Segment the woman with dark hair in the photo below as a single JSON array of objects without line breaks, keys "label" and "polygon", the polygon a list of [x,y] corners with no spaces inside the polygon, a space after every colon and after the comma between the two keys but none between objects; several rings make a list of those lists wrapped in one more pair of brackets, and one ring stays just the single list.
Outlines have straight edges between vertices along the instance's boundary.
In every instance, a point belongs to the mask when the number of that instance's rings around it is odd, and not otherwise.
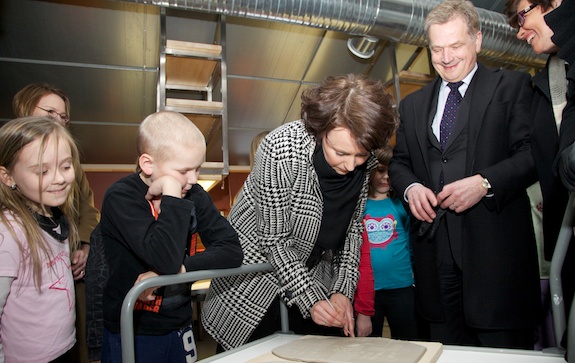
[{"label": "woman with dark hair", "polygon": [[362,218],[367,196],[370,171],[378,164],[372,152],[387,144],[397,125],[397,114],[392,98],[385,90],[382,82],[357,75],[328,77],[319,87],[305,90],[302,95],[302,119],[280,126],[263,139],[256,154],[254,167],[247,179],[229,216],[229,221],[238,233],[244,253],[244,264],[269,262],[274,268],[273,272],[257,273],[214,279],[202,313],[203,325],[223,349],[230,349],[275,332],[280,329],[279,298],[288,305],[290,329],[297,333],[338,334],[342,328],[345,335],[354,335],[353,307],[351,302],[358,278],[359,251],[362,241]]},{"label": "woman with dark hair", "polygon": [[[575,140],[575,72],[572,66],[566,70],[575,59],[573,48],[573,0],[507,0],[505,10],[510,25],[517,29],[517,38],[525,41],[531,46],[534,53],[549,55],[546,67],[531,78],[535,91],[531,112],[534,120],[530,134],[531,138],[531,148],[541,189],[542,199],[542,221],[544,254],[545,260],[550,261],[553,255],[561,227],[564,214],[568,203],[569,191],[563,184],[560,177],[562,162],[562,154]],[[562,282],[565,311],[568,317],[575,292],[575,237],[572,237],[562,269]],[[542,289],[546,305],[551,307],[551,300],[548,280],[542,280]]]}]

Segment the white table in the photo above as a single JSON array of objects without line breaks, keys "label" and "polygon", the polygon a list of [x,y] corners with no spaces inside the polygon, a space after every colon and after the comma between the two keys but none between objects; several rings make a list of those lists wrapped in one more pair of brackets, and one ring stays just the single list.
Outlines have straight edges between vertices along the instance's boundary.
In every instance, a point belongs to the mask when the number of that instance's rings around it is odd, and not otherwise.
[{"label": "white table", "polygon": [[[487,348],[448,346],[443,346],[443,352],[437,362],[440,363],[542,363],[565,363],[563,356],[558,354],[544,353],[535,351]],[[197,363],[241,363],[269,352],[275,347],[285,344],[300,337],[297,335],[275,334],[270,336],[229,351],[208,358],[200,361]]]}]

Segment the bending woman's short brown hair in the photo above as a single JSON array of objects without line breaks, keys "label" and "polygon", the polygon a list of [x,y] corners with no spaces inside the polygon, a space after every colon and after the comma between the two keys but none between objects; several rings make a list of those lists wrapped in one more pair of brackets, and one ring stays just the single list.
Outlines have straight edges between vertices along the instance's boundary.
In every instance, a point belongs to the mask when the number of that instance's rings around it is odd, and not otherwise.
[{"label": "bending woman's short brown hair", "polygon": [[392,96],[386,91],[382,81],[368,78],[364,75],[349,74],[340,76],[332,76],[325,79],[320,86],[305,90],[301,95],[302,103],[301,116],[308,132],[317,138],[319,142],[328,132],[337,127],[342,127],[348,129],[354,137],[357,144],[369,152],[388,144],[391,137],[397,128],[398,120],[398,114]]}]

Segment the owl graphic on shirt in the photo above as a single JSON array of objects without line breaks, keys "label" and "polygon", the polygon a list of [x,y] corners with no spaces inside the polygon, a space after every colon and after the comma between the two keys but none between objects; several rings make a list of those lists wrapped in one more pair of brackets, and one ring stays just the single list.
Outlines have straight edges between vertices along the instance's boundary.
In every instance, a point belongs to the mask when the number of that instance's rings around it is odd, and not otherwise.
[{"label": "owl graphic on shirt", "polygon": [[373,248],[385,248],[394,240],[398,238],[398,234],[396,230],[397,222],[392,214],[382,217],[372,217],[369,215],[364,216],[364,221],[365,231],[367,234],[370,245]]}]

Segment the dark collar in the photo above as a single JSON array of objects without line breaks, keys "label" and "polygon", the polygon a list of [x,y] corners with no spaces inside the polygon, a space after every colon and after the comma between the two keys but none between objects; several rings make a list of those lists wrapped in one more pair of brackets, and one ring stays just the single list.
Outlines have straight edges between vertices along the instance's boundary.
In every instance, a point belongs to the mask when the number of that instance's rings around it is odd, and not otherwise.
[{"label": "dark collar", "polygon": [[[51,208],[52,217],[47,217],[34,212],[34,215],[41,228],[48,233],[54,238],[58,241],[62,242],[68,238],[70,230],[69,225],[67,219],[59,208]],[[57,231],[59,226],[59,232]]]}]

